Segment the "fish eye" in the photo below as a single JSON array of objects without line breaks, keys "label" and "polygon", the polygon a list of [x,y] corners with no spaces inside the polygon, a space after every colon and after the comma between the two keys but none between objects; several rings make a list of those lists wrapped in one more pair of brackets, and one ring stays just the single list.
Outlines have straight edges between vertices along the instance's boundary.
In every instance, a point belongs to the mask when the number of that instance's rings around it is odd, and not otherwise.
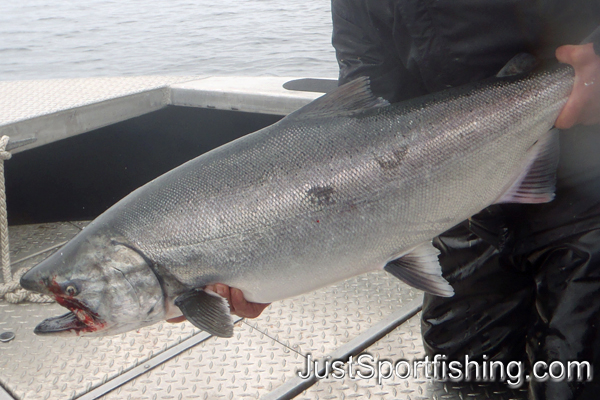
[{"label": "fish eye", "polygon": [[65,294],[69,296],[75,296],[79,293],[78,292],[77,288],[73,285],[68,285],[64,291]]}]

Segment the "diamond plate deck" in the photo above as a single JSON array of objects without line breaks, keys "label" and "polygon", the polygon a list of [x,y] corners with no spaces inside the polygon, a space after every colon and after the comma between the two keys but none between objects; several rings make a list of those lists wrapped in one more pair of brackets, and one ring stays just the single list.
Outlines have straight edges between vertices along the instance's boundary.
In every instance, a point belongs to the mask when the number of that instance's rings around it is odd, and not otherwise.
[{"label": "diamond plate deck", "polygon": [[11,264],[14,273],[19,269],[32,267],[55,251],[61,246],[77,234],[88,222],[81,222],[80,225],[68,222],[56,223],[29,225],[15,226],[9,228],[9,240]]},{"label": "diamond plate deck", "polygon": [[33,143],[14,149],[13,153],[22,151],[86,132],[165,108],[170,101],[170,84],[194,79],[198,77],[164,76],[144,76],[140,77],[113,77],[0,82],[0,135],[7,135],[14,141],[36,139]]},{"label": "diamond plate deck", "polygon": [[[511,389],[507,385],[498,383],[486,384],[442,382],[426,379],[423,375],[401,379],[394,375],[379,385],[376,377],[369,379],[351,379],[347,377],[340,379],[331,378],[319,380],[315,385],[295,398],[301,400],[345,398],[349,399],[360,398],[373,398],[385,400],[398,399],[423,400],[427,399],[442,400],[462,400],[466,399],[497,400],[527,400],[527,393],[525,389]],[[425,353],[420,333],[420,312],[363,352],[372,356],[376,360],[406,360],[410,362],[424,358]]]},{"label": "diamond plate deck", "polygon": [[234,337],[230,339],[212,338],[109,394],[104,399],[181,399],[223,399],[258,398],[294,375],[297,368],[301,368],[304,362],[303,356],[246,324],[236,328]]},{"label": "diamond plate deck", "polygon": [[34,336],[33,329],[42,319],[64,313],[64,309],[56,304],[43,305],[33,304],[14,305],[0,302],[0,331],[13,331],[16,336],[15,340],[0,345],[0,383],[19,399],[70,399],[75,398],[140,364],[145,362],[160,353],[200,332],[188,323],[177,325],[162,323],[118,336],[102,338],[69,338]]},{"label": "diamond plate deck", "polygon": [[135,77],[108,77],[15,81],[0,81],[0,122],[0,126],[45,115],[75,108],[107,100],[165,87],[173,83],[189,81],[199,77],[173,76],[139,76]]}]

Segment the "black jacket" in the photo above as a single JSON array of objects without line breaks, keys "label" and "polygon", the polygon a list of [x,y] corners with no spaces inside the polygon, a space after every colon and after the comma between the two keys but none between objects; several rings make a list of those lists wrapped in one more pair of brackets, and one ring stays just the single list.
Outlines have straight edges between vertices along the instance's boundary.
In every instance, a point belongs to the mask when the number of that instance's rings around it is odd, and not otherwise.
[{"label": "black jacket", "polygon": [[563,44],[578,44],[600,24],[600,1],[594,0],[355,0],[332,0],[332,13],[334,29],[332,40],[340,67],[339,82],[343,84],[360,76],[370,76],[372,89],[375,94],[395,102],[493,76],[518,52],[528,52],[542,58],[553,58],[555,49]]},{"label": "black jacket", "polygon": [[[450,359],[460,359],[466,354],[473,358],[512,361],[588,361],[600,369],[600,130],[578,128],[579,132],[561,133],[561,151],[556,200],[544,205],[495,205],[436,238],[433,244],[441,251],[440,260],[444,276],[454,287],[456,294],[451,299],[425,295],[422,317],[422,333],[426,350],[430,356],[440,352]],[[554,59],[555,48],[565,44],[578,44],[600,24],[600,0],[332,0],[333,40],[340,68],[339,84],[343,84],[360,76],[369,76],[374,94],[395,102],[494,76],[516,53],[528,52],[545,59]],[[590,383],[564,382],[530,382],[529,387],[530,399],[596,399],[600,390],[599,377]],[[600,55],[600,31],[596,31],[594,49]]]}]

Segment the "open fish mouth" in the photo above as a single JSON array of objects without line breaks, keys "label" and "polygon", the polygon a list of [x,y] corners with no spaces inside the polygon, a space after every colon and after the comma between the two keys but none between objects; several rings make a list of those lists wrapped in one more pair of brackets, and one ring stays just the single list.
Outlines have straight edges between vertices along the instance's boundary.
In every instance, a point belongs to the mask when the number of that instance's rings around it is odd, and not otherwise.
[{"label": "open fish mouth", "polygon": [[34,334],[53,334],[84,331],[88,326],[83,322],[72,312],[69,312],[61,316],[46,319],[36,326],[34,330]]},{"label": "open fish mouth", "polygon": [[80,309],[73,309],[73,310],[63,315],[46,319],[36,326],[34,330],[35,334],[45,335],[46,334],[52,335],[63,334],[77,334],[94,332],[104,328],[105,322],[86,310]]}]

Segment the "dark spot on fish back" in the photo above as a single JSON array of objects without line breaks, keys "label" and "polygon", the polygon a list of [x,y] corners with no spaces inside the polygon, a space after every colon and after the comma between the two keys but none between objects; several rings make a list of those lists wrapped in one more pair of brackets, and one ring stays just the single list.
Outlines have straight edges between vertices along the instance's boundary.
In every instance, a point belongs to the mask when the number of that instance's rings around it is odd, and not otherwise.
[{"label": "dark spot on fish back", "polygon": [[402,147],[402,148],[394,150],[381,156],[375,158],[376,161],[382,169],[387,170],[398,168],[401,164],[407,152],[407,147]]},{"label": "dark spot on fish back", "polygon": [[335,189],[331,186],[327,185],[325,186],[315,186],[311,188],[307,191],[307,198],[310,203],[314,205],[321,206],[330,205],[335,203],[334,197]]}]

